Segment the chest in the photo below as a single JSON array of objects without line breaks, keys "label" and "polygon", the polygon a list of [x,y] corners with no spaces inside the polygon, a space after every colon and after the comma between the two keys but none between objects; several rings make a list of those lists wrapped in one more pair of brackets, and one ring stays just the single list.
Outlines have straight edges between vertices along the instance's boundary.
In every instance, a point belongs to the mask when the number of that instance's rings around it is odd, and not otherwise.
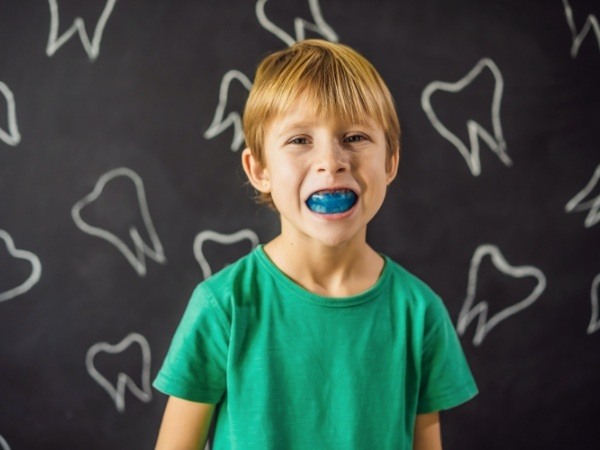
[{"label": "chest", "polygon": [[288,378],[302,376],[309,378],[337,379],[341,377],[378,378],[382,371],[388,376],[404,378],[406,371],[418,364],[420,344],[419,339],[411,334],[410,313],[391,307],[383,301],[343,308],[325,307],[310,304],[288,305],[285,299],[279,299],[256,308],[238,312],[233,322],[229,360],[232,370],[243,367],[245,371],[266,374],[271,377],[277,372]]}]

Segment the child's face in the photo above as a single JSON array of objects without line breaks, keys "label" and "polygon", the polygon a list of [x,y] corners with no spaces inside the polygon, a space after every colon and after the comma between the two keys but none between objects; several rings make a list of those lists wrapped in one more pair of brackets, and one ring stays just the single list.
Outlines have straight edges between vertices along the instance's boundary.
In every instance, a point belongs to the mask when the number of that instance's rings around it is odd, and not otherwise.
[{"label": "child's face", "polygon": [[[305,240],[330,246],[337,246],[355,239],[364,240],[366,236],[366,226],[380,208],[385,196],[387,186],[395,177],[398,160],[397,155],[387,162],[385,136],[383,131],[374,121],[367,121],[363,124],[353,124],[339,125],[315,116],[312,108],[307,107],[305,102],[299,101],[297,106],[282,116],[272,121],[266,129],[264,139],[264,164],[260,164],[246,148],[243,158],[244,166],[251,182],[257,190],[271,195],[282,221],[282,234],[297,242],[310,243]],[[347,211],[331,213],[316,212],[310,209],[306,201],[317,192],[327,194],[332,192],[348,194],[348,189],[357,195],[356,203]]]}]

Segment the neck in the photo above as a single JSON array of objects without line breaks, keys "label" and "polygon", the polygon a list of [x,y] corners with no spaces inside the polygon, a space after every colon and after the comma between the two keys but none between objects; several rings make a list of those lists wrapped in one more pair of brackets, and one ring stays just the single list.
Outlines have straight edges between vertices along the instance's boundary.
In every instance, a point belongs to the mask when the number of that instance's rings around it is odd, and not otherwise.
[{"label": "neck", "polygon": [[317,294],[332,297],[345,297],[357,294],[370,288],[377,280],[383,267],[383,259],[366,243],[365,239],[355,239],[339,245],[330,246],[310,241],[288,239],[282,234],[269,243],[264,247],[265,251],[270,258],[287,276],[306,289]]}]

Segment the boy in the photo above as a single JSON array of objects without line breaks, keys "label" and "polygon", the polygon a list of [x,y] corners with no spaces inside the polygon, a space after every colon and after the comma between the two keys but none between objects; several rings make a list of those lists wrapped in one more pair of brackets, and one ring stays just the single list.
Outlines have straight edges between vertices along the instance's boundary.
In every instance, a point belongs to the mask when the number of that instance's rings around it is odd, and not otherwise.
[{"label": "boy", "polygon": [[259,66],[244,112],[244,129],[248,148],[243,151],[242,163],[251,185],[258,191],[261,202],[271,205],[280,215],[281,232],[275,239],[200,284],[193,295],[154,386],[170,395],[156,447],[160,449],[195,449],[203,447],[211,419],[216,410],[214,449],[441,449],[438,411],[461,404],[475,395],[477,390],[445,308],[440,300],[425,284],[366,244],[366,227],[383,202],[388,184],[395,178],[399,160],[399,125],[391,94],[374,68],[361,56],[346,46],[311,39],[266,57]]}]

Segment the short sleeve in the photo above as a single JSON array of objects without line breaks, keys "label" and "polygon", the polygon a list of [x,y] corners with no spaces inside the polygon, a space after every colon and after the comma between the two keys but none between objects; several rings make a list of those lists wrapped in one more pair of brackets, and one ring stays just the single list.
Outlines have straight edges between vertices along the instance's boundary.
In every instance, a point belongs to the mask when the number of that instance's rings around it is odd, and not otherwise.
[{"label": "short sleeve", "polygon": [[200,283],[192,295],[182,319],[178,327],[162,366],[153,384],[155,388],[166,394],[192,401],[217,404],[224,394],[226,384],[226,367],[229,339],[229,331],[225,314],[219,307],[210,291]]},{"label": "short sleeve", "polygon": [[426,314],[426,318],[421,369],[421,382],[417,410],[419,414],[444,410],[460,405],[475,396],[478,391],[457,335],[446,309],[439,297],[435,296]]}]

